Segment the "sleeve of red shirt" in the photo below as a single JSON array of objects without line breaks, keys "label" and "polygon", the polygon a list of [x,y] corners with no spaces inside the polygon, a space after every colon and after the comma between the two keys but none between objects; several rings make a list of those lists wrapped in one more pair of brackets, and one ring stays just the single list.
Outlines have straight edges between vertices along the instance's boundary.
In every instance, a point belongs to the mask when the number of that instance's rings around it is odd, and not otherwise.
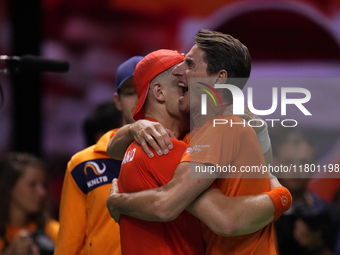
[{"label": "sleeve of red shirt", "polygon": [[149,169],[150,173],[153,177],[158,182],[160,186],[164,185],[170,181],[179,163],[184,152],[187,148],[187,144],[174,138],[171,138],[172,142],[173,142],[174,148],[168,151],[170,152],[166,155],[159,156],[155,153],[155,157],[150,160],[149,163]]}]

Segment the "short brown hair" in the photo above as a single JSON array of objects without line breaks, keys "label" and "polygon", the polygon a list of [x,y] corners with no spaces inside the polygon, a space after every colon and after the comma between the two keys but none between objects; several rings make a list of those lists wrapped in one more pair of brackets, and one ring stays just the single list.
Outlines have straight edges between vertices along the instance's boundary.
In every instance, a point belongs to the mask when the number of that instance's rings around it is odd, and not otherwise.
[{"label": "short brown hair", "polygon": [[[230,35],[215,31],[202,29],[195,35],[195,41],[198,47],[205,52],[205,61],[207,64],[207,73],[210,75],[218,73],[221,70],[226,70],[228,74],[228,78],[249,78],[251,69],[251,58],[247,47],[241,43],[241,42]],[[242,89],[245,84],[240,88]]]}]

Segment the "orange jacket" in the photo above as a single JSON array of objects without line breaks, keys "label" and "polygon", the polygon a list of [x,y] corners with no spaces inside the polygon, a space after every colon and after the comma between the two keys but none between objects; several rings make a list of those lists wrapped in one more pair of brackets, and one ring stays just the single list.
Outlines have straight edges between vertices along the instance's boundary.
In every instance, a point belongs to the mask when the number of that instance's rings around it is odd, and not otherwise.
[{"label": "orange jacket", "polygon": [[105,133],[96,144],[85,149],[75,154],[71,159],[68,164],[64,179],[60,207],[60,230],[54,255],[76,255],[83,254],[104,255],[108,254],[112,255],[121,254],[120,247],[119,225],[111,218],[106,206],[106,201],[110,191],[111,183],[113,178],[118,178],[121,162],[110,158],[106,153],[107,144],[117,129]]}]

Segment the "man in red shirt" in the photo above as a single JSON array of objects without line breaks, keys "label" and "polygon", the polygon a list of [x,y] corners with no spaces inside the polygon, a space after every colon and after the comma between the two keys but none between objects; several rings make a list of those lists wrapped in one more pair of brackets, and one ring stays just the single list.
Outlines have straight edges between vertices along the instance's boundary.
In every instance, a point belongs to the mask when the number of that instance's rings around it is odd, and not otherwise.
[{"label": "man in red shirt", "polygon": [[[199,220],[187,212],[182,212],[176,220],[167,222],[149,222],[123,215],[122,216],[120,222],[121,244],[122,254],[198,254],[196,255],[204,254],[203,242],[201,234]],[[168,50],[160,50],[148,54],[136,67],[134,75],[134,81],[136,89],[150,85],[150,90],[144,90],[145,106],[145,118],[159,121],[167,128],[172,129],[178,139],[183,132],[186,125],[183,125],[186,121],[183,115],[177,109],[169,107],[168,101],[171,100],[174,94],[179,94],[180,89],[177,85],[176,78],[171,74],[172,66],[183,61],[184,57],[176,51]],[[118,181],[119,188],[125,192],[133,192],[162,186],[171,180],[173,173],[180,161],[181,157],[187,146],[185,143],[173,138],[174,148],[169,154],[161,157],[157,155],[154,159],[150,159],[143,151],[140,145],[135,142],[130,145],[122,162],[121,171]],[[163,161],[172,158],[165,166]]]}]

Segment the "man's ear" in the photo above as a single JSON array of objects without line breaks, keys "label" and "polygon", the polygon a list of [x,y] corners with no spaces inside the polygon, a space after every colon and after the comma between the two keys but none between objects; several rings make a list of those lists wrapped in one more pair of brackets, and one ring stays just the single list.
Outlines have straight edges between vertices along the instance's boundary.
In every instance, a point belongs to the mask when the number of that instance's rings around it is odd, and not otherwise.
[{"label": "man's ear", "polygon": [[122,111],[121,103],[120,98],[118,94],[119,93],[114,93],[114,94],[113,98],[117,108],[119,111]]},{"label": "man's ear", "polygon": [[161,83],[157,82],[156,82],[152,84],[152,89],[151,87],[152,93],[155,99],[159,101],[164,102],[165,98],[164,92],[163,89],[163,85]]},{"label": "man's ear", "polygon": [[226,83],[227,77],[228,79],[228,74],[226,70],[222,69],[224,70],[220,70],[217,74],[217,78],[215,82],[217,84],[222,84]]}]

